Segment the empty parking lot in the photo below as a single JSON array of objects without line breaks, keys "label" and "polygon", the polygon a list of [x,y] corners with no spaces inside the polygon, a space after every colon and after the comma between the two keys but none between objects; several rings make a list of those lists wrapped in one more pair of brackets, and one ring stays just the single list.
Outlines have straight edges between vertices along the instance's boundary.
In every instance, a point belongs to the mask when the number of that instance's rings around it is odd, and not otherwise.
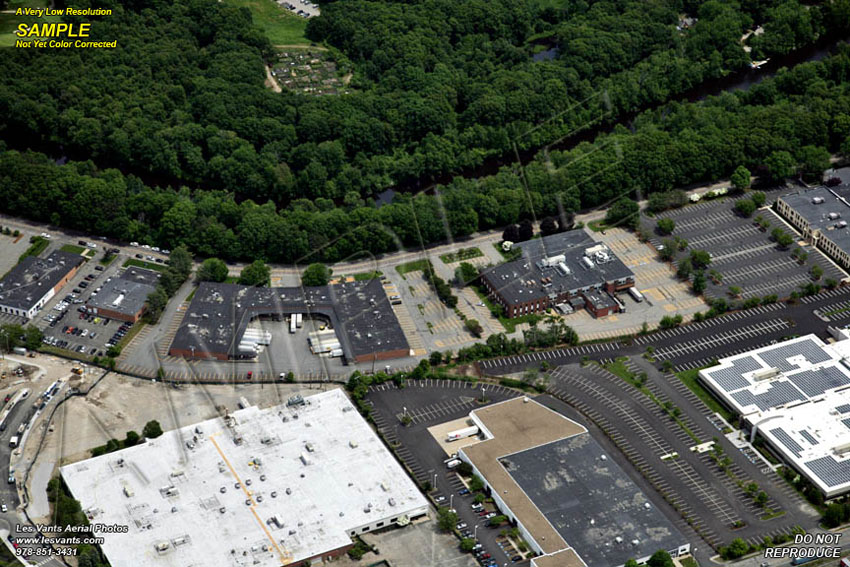
[{"label": "empty parking lot", "polygon": [[[786,297],[814,280],[811,274],[812,267],[817,265],[825,272],[818,282],[821,286],[826,279],[841,280],[845,275],[817,250],[809,246],[801,246],[796,241],[784,250],[770,239],[771,229],[778,227],[797,237],[770,209],[760,209],[751,219],[740,216],[734,210],[735,199],[718,199],[659,214],[657,218],[666,218],[674,221],[675,227],[671,237],[678,237],[687,241],[687,249],[677,253],[676,262],[686,257],[693,250],[703,250],[711,253],[711,262],[706,272],[716,271],[721,277],[716,283],[708,276],[705,294],[709,297],[730,297],[730,288],[741,288],[741,298],[773,296]],[[791,256],[797,249],[808,256],[802,263]],[[761,215],[770,225],[763,230],[754,219]],[[666,238],[657,235],[650,240],[657,247],[661,246]]]}]

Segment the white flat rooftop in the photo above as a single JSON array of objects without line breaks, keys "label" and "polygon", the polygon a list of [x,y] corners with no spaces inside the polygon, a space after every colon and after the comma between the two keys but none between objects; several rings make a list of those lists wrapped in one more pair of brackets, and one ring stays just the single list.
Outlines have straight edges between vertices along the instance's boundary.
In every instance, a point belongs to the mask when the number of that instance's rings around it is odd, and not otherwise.
[{"label": "white flat rooftop", "polygon": [[830,497],[850,491],[850,339],[828,345],[812,334],[720,360],[717,366],[700,371],[700,377],[725,403],[743,416],[791,464]]},{"label": "white flat rooftop", "polygon": [[304,405],[288,407],[284,405],[264,410],[252,407],[233,412],[230,428],[221,417],[168,432],[141,445],[60,468],[63,478],[93,523],[129,525],[127,534],[104,534],[103,550],[112,565],[196,567],[278,566],[321,555],[351,544],[350,535],[424,514],[429,504],[341,390],[333,390],[306,398]]}]

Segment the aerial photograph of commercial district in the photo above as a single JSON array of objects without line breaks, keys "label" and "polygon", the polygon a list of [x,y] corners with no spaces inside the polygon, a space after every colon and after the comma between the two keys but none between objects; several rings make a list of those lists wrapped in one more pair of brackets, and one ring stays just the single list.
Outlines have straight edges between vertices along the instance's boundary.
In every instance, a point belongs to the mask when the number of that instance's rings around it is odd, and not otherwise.
[{"label": "aerial photograph of commercial district", "polygon": [[0,567],[728,567],[850,566],[850,0],[0,0]]}]

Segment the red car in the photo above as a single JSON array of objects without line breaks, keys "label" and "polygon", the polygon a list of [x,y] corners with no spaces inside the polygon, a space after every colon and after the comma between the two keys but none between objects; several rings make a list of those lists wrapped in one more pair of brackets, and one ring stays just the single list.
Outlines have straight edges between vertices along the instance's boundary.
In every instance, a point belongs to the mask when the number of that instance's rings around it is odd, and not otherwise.
[{"label": "red car", "polygon": [[252,379],[253,372],[252,371],[248,371],[247,374],[247,379],[250,380]]}]

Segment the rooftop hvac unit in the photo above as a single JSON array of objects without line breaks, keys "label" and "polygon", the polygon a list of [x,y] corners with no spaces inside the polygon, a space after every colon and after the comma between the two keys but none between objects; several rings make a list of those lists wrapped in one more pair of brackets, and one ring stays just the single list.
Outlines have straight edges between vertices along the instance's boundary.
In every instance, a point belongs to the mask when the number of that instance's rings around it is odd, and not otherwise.
[{"label": "rooftop hvac unit", "polygon": [[569,268],[566,264],[565,262],[560,262],[556,265],[556,269],[561,276],[565,276],[570,274],[571,272]]},{"label": "rooftop hvac unit", "polygon": [[586,249],[585,250],[585,256],[592,256],[600,252],[608,252],[608,247],[603,244],[598,244],[594,246]]},{"label": "rooftop hvac unit", "polygon": [[566,258],[564,254],[554,256],[545,258],[540,263],[545,267],[550,267],[555,266],[560,263],[565,262]]},{"label": "rooftop hvac unit", "polygon": [[753,381],[760,381],[770,379],[778,376],[781,374],[779,369],[774,367],[774,368],[761,369],[753,373]]},{"label": "rooftop hvac unit", "polygon": [[812,203],[815,204],[820,204],[824,203],[824,198],[820,197],[815,197],[812,199]]},{"label": "rooftop hvac unit", "polygon": [[583,262],[587,268],[591,269],[595,266],[593,262],[588,256],[584,256],[582,259]]},{"label": "rooftop hvac unit", "polygon": [[830,220],[837,220],[839,217],[840,219],[840,213],[835,212],[831,212],[827,215]]},{"label": "rooftop hvac unit", "polygon": [[836,229],[837,228],[843,228],[847,227],[847,221],[842,220],[835,224]]}]

